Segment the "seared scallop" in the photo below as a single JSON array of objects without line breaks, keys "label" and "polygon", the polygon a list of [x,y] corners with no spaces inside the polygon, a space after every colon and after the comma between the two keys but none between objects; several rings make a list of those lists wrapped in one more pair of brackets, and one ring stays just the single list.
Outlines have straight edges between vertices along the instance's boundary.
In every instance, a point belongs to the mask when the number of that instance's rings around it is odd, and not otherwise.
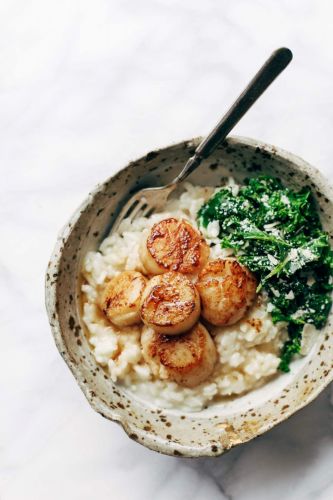
[{"label": "seared scallop", "polygon": [[226,259],[218,259],[209,262],[200,273],[196,286],[200,295],[202,308],[201,315],[208,321],[214,325],[221,326],[234,324],[242,318],[248,308],[253,302],[255,298],[257,284],[254,275],[244,266],[234,259],[230,258]]},{"label": "seared scallop", "polygon": [[152,328],[144,327],[141,337],[142,352],[145,360],[150,366],[154,375],[160,378],[174,381],[183,386],[188,387],[195,387],[204,381],[212,374],[217,358],[217,352],[214,342],[205,327],[198,322],[192,329],[187,332],[177,336],[167,336],[157,334]]},{"label": "seared scallop", "polygon": [[192,274],[197,272],[204,266],[208,259],[210,250],[206,242],[200,233],[195,229],[187,221],[174,218],[168,218],[155,224],[150,231],[148,238],[144,238],[140,247],[140,255],[142,263],[148,274],[161,274],[168,271],[177,271],[186,274]]},{"label": "seared scallop", "polygon": [[132,324],[140,323],[140,305],[143,292],[146,286],[147,280],[140,272],[132,271],[125,271],[113,278],[106,286],[102,295],[101,304],[102,309],[109,321],[120,327],[134,325]]},{"label": "seared scallop", "polygon": [[187,277],[180,273],[174,272],[169,272],[164,274],[155,276],[149,281],[142,296],[141,309],[141,318],[144,323],[159,333],[169,335],[175,335],[183,332],[191,328],[198,319],[200,314],[200,301],[198,292],[195,287]]}]

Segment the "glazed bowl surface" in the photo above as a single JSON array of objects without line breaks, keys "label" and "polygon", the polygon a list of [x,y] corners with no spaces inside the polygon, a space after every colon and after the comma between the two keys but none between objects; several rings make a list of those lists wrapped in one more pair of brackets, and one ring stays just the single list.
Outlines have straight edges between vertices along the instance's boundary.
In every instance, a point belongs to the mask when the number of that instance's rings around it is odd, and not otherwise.
[{"label": "glazed bowl surface", "polygon": [[[306,405],[316,397],[333,378],[333,354],[332,311],[325,328],[320,331],[316,342],[307,356],[292,363],[290,373],[280,375],[260,388],[242,396],[214,404],[201,412],[189,413],[159,408],[132,395],[113,382],[97,364],[88,344],[82,319],[81,288],[82,281],[80,275],[83,259],[88,251],[97,249],[100,243],[107,234],[121,204],[127,200],[134,191],[142,187],[160,186],[172,180],[178,173],[201,139],[197,138],[154,151],[131,163],[93,191],[73,215],[59,236],[46,273],[46,304],[51,328],[58,350],[69,367],[91,406],[104,417],[120,423],[130,437],[150,449],[170,455],[191,457],[206,456],[216,456],[265,432]],[[239,137],[230,137],[190,176],[189,181],[198,185],[219,186],[224,177],[231,175],[240,183],[246,177],[266,174],[279,177],[287,186],[297,189],[305,185],[310,186],[317,201],[324,229],[333,235],[333,190],[317,169],[290,153],[256,140]]]}]

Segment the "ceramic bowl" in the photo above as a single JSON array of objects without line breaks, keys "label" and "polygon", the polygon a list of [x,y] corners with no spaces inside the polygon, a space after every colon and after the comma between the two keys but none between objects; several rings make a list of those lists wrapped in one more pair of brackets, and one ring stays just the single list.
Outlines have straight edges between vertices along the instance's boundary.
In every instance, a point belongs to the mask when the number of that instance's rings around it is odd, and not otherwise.
[{"label": "ceramic bowl", "polygon": [[[58,350],[69,367],[91,406],[106,418],[120,423],[130,438],[151,449],[170,455],[191,457],[220,455],[234,446],[247,441],[265,432],[306,405],[318,395],[333,378],[333,352],[332,313],[326,327],[319,332],[317,340],[310,353],[304,358],[293,362],[291,372],[279,376],[262,387],[245,395],[223,403],[216,404],[198,413],[184,413],[151,406],[124,392],[110,380],[96,363],[85,336],[81,314],[80,291],[81,282],[80,271],[82,260],[89,250],[96,250],[107,232],[111,222],[121,204],[133,192],[142,186],[156,186],[168,183],[180,170],[201,139],[197,138],[151,152],[129,165],[95,189],[71,218],[60,235],[48,267],[46,278],[46,301],[50,324]],[[333,190],[317,170],[293,154],[255,140],[232,136],[188,178],[193,184],[219,186],[223,177],[231,174],[240,182],[246,177],[263,173],[279,177],[286,185],[297,189],[304,185],[310,185],[318,203],[324,228],[333,235]]]}]

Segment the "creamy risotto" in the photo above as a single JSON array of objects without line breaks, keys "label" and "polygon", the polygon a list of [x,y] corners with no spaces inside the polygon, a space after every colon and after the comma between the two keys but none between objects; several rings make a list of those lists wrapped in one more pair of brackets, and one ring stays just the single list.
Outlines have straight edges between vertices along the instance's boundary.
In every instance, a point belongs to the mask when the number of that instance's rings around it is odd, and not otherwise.
[{"label": "creamy risotto", "polygon": [[[144,360],[140,343],[140,339],[143,326],[139,325],[119,328],[109,322],[105,317],[99,306],[99,299],[101,292],[109,280],[123,271],[135,270],[145,272],[138,253],[140,241],[154,224],[170,216],[187,220],[197,228],[196,216],[200,207],[213,193],[215,189],[193,186],[186,183],[185,190],[179,198],[168,202],[163,213],[155,214],[148,218],[139,218],[132,222],[124,220],[116,233],[106,238],[97,252],[89,252],[84,260],[83,271],[85,282],[82,286],[83,298],[83,319],[87,328],[87,336],[97,363],[103,367],[113,380],[141,398],[148,400],[161,407],[180,409],[190,411],[199,411],[218,399],[242,394],[261,385],[277,372],[280,360],[279,353],[286,339],[286,330],[284,322],[273,324],[269,311],[271,306],[263,291],[259,294],[255,303],[241,320],[233,325],[224,327],[212,326],[207,327],[214,340],[218,355],[218,359],[213,372],[205,382],[194,388],[183,387],[174,382],[158,379],[152,374],[150,366]],[[204,232],[204,236],[211,250],[209,259],[232,256],[232,250],[221,249],[218,238],[218,226],[212,222]],[[228,183],[232,191],[237,193],[238,185],[230,178]]]}]

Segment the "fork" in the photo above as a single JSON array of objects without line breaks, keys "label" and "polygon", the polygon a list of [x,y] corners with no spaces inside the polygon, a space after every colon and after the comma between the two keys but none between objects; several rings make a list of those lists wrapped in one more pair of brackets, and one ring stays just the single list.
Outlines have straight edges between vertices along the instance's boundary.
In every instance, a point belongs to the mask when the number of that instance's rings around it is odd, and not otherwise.
[{"label": "fork", "polygon": [[203,159],[207,158],[226,137],[238,122],[275,79],[286,67],[292,59],[292,53],[290,49],[286,48],[280,48],[275,50],[253,78],[245,89],[236,100],[208,136],[199,144],[194,153],[188,160],[182,170],[177,177],[165,186],[141,189],[128,200],[121,210],[112,226],[111,234],[117,230],[124,219],[129,218],[132,222],[136,217],[148,216],[157,211],[163,208],[170,195],[178,185],[188,177],[201,163]]}]

